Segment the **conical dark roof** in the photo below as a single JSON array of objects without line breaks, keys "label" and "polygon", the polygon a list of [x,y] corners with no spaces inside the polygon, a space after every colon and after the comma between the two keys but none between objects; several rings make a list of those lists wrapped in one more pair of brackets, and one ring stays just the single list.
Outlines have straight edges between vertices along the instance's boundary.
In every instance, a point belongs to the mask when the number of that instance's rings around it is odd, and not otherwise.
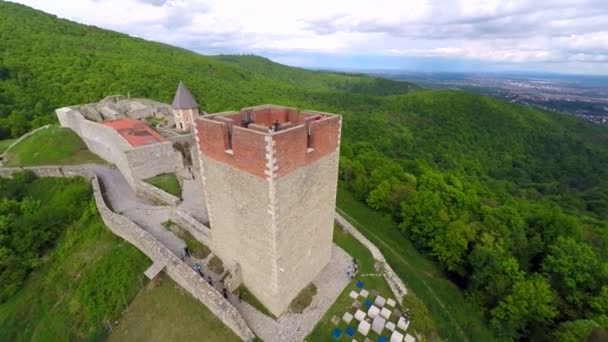
[{"label": "conical dark roof", "polygon": [[184,109],[199,108],[194,98],[190,92],[186,87],[182,81],[180,81],[173,101],[172,106],[173,109]]}]

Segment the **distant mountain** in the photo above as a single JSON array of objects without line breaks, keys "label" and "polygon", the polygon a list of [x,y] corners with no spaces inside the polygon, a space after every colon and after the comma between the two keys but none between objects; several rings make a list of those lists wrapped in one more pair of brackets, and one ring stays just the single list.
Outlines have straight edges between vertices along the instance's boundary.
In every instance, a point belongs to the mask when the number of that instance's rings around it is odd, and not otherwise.
[{"label": "distant mountain", "polygon": [[[193,52],[67,21],[20,5],[0,1],[0,138],[14,137],[38,125],[55,120],[52,111],[61,106],[96,101],[105,96],[118,93],[170,102],[179,79],[185,82],[207,113],[265,103],[302,107],[344,114],[340,169],[340,185],[370,207],[391,216],[421,251],[437,261],[474,304],[481,307],[490,328],[504,339],[577,340],[608,324],[608,131],[570,116],[545,112],[460,91],[425,91],[413,84],[358,75],[319,72],[284,66],[256,56],[203,56]],[[431,313],[446,309],[427,303]],[[475,341],[475,326],[465,332]]]},{"label": "distant mountain", "polygon": [[248,70],[282,82],[309,90],[324,91],[339,91],[371,95],[392,95],[403,94],[422,89],[418,86],[404,81],[396,81],[380,78],[367,76],[363,74],[330,72],[314,71],[301,68],[291,67],[276,63],[266,58],[253,55],[220,55],[215,57],[222,61],[236,64]]}]

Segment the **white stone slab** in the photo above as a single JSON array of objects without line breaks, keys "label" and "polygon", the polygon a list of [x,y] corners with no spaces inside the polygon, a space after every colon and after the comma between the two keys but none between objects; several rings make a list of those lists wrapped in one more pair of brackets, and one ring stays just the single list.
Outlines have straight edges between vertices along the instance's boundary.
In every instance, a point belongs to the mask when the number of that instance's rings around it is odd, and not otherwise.
[{"label": "white stone slab", "polygon": [[394,307],[396,305],[396,301],[393,299],[391,298],[387,300],[386,305],[391,306],[389,307]]},{"label": "white stone slab", "polygon": [[355,313],[354,318],[359,321],[363,321],[365,319],[366,315],[366,313],[364,311],[358,310]]},{"label": "white stone slab", "polygon": [[381,308],[384,307],[385,303],[386,303],[386,299],[381,296],[377,296],[374,302],[375,305]]},{"label": "white stone slab", "polygon": [[396,326],[395,323],[391,322],[387,322],[385,326],[387,330],[394,331]]},{"label": "white stone slab", "polygon": [[360,296],[364,298],[367,298],[368,294],[369,296],[369,291],[368,291],[364,289],[363,288],[360,292]]},{"label": "white stone slab", "polygon": [[351,291],[349,295],[351,298],[356,299],[358,298],[359,294],[357,292],[353,291]]},{"label": "white stone slab", "polygon": [[380,314],[380,316],[386,319],[387,321],[390,317],[391,313],[391,311],[386,308],[382,308]]},{"label": "white stone slab", "polygon": [[342,318],[347,324],[351,322],[353,319],[353,315],[348,312],[344,313],[344,314]]},{"label": "white stone slab", "polygon": [[409,325],[409,321],[404,318],[405,317],[400,317],[397,324],[397,327],[402,330],[405,331],[408,329]]},{"label": "white stone slab", "polygon": [[373,305],[369,308],[368,312],[368,316],[373,319],[377,316],[379,315],[380,311],[381,310],[377,307]]},{"label": "white stone slab", "polygon": [[406,334],[405,339],[404,337],[404,342],[414,342],[416,341],[414,337],[409,334]]},{"label": "white stone slab", "polygon": [[360,322],[358,326],[358,332],[365,336],[367,336],[369,332],[371,327],[370,323],[364,320]]},{"label": "white stone slab", "polygon": [[372,324],[372,330],[378,334],[379,335],[381,335],[384,328],[385,328],[386,320],[383,318],[379,316],[376,316],[373,321]]},{"label": "white stone slab", "polygon": [[404,335],[397,331],[393,331],[393,332],[390,338],[390,342],[402,342]]}]

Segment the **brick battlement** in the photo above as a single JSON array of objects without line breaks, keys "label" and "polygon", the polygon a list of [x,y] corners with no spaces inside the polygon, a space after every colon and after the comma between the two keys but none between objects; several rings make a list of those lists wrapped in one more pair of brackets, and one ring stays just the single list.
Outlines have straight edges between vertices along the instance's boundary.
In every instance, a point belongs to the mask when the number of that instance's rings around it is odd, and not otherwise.
[{"label": "brick battlement", "polygon": [[[334,114],[311,111],[299,111],[293,108],[270,105],[243,108],[240,112],[225,112],[199,117],[196,121],[196,132],[200,150],[203,155],[259,177],[265,178],[282,176],[297,168],[311,163],[336,150],[339,146],[341,117]],[[270,157],[275,166],[269,169],[267,162]],[[267,148],[268,142],[275,147],[269,152]],[[267,153],[275,154],[269,157]]]}]

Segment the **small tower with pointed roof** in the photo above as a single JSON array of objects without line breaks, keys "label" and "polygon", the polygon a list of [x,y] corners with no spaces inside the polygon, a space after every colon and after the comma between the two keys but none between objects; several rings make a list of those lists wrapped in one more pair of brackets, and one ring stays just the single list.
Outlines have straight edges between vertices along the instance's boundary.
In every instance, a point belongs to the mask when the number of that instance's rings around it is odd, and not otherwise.
[{"label": "small tower with pointed roof", "polygon": [[172,108],[177,129],[181,131],[191,131],[196,119],[199,115],[198,105],[190,92],[181,80],[180,81],[172,104]]}]

